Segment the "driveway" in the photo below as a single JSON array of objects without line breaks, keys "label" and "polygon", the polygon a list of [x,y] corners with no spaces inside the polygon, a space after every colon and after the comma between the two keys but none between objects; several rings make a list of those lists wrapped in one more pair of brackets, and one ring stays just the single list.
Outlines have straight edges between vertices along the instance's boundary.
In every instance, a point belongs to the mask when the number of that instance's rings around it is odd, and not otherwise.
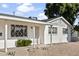
[{"label": "driveway", "polygon": [[[52,44],[52,46],[49,45],[46,45],[46,46],[45,45],[40,45],[40,46],[38,45],[39,47],[38,48],[32,48],[31,46],[29,49],[28,47],[16,47],[16,48],[10,48],[8,49],[8,53],[5,54],[5,53],[1,52],[0,55],[2,56],[2,55],[12,55],[12,54],[9,54],[9,53],[14,53],[15,56],[79,56],[79,42],[70,42],[70,43],[57,43],[57,44]],[[45,46],[45,47],[44,47]]]}]

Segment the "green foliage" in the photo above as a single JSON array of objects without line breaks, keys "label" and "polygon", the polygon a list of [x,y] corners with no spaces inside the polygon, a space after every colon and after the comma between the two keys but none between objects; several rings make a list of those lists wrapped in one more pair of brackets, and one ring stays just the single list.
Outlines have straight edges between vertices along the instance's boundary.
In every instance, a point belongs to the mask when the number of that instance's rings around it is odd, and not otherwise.
[{"label": "green foliage", "polygon": [[16,46],[19,47],[27,46],[31,45],[32,41],[30,40],[20,39],[16,41]]},{"label": "green foliage", "polygon": [[59,16],[63,16],[69,23],[73,25],[73,24],[75,20],[74,16],[75,18],[77,11],[78,13],[79,8],[79,4],[75,3],[47,3],[46,5],[46,9],[44,10],[45,14],[48,18],[48,19],[53,18]]},{"label": "green foliage", "polygon": [[79,26],[77,24],[74,28],[74,30],[75,30],[79,32]]}]

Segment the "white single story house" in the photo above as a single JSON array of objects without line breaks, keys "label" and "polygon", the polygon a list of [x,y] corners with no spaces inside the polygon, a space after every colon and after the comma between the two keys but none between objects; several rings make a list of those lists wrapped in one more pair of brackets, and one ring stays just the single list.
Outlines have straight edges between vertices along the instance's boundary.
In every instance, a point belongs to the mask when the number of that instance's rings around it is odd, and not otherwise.
[{"label": "white single story house", "polygon": [[32,44],[43,44],[58,43],[67,42],[71,41],[71,35],[72,25],[61,16],[62,17],[58,17],[53,19],[53,18],[46,20],[40,20],[42,21],[38,20],[35,20],[23,17],[11,15],[4,14],[0,14],[0,48],[5,48],[3,47],[7,48],[6,47],[10,48],[11,47],[15,47],[15,42],[19,39],[28,39],[32,40]]}]

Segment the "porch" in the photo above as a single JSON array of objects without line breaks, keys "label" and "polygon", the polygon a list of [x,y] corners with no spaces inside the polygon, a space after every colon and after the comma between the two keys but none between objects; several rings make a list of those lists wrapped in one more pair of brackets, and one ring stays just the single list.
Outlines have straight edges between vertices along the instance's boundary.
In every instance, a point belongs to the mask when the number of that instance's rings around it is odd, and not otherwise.
[{"label": "porch", "polygon": [[[44,44],[44,39],[43,41],[44,38],[43,31],[44,33],[43,28],[42,26],[37,26],[36,24],[32,26],[31,24],[31,26],[27,25],[28,27],[28,31],[27,29],[28,35],[28,37],[25,37],[27,39],[28,38],[32,40],[32,43],[33,47],[34,47],[39,44]],[[10,35],[11,31],[11,27],[9,26],[12,24],[6,24],[8,23],[4,24],[4,34],[3,32],[4,36],[4,40],[0,40],[1,44],[0,47],[2,44],[5,51],[6,52],[7,52],[7,48],[9,48],[12,47],[10,48],[16,47],[15,44],[16,39],[21,38],[19,37],[15,37],[15,40],[13,37],[9,37],[12,35]],[[24,38],[24,37],[20,37],[23,38]],[[13,39],[13,40],[12,41],[12,39]]]}]

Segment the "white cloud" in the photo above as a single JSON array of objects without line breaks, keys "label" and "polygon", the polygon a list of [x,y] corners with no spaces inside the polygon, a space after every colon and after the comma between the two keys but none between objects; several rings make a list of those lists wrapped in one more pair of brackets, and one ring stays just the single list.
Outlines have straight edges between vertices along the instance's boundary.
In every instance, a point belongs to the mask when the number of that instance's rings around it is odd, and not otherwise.
[{"label": "white cloud", "polygon": [[24,16],[24,13],[18,11],[14,13],[16,14],[14,15],[23,16]]},{"label": "white cloud", "polygon": [[76,18],[74,24],[75,25],[79,25],[78,22],[79,24],[79,18]]},{"label": "white cloud", "polygon": [[1,5],[3,8],[7,8],[9,6],[7,4],[3,4]]},{"label": "white cloud", "polygon": [[32,6],[32,3],[24,3],[21,5]]},{"label": "white cloud", "polygon": [[47,19],[47,15],[46,17],[43,12],[39,14],[38,17],[39,20]]},{"label": "white cloud", "polygon": [[31,3],[24,3],[22,4],[17,7],[17,11],[26,13],[27,12],[34,11],[35,8],[34,7]]}]

